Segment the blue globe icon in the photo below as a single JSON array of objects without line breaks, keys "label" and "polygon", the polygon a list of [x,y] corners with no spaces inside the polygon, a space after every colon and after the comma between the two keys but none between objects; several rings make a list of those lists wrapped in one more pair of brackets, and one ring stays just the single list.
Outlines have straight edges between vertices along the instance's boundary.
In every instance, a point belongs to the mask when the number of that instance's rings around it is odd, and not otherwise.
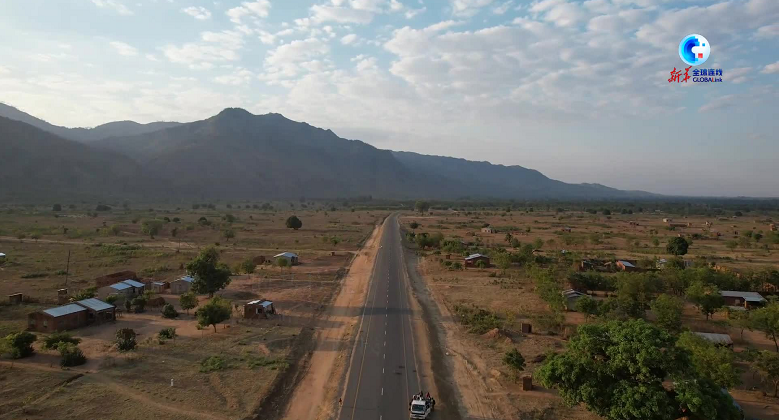
[{"label": "blue globe icon", "polygon": [[679,56],[687,65],[696,66],[704,64],[709,57],[711,49],[708,40],[700,34],[690,34],[681,41],[679,45]]}]

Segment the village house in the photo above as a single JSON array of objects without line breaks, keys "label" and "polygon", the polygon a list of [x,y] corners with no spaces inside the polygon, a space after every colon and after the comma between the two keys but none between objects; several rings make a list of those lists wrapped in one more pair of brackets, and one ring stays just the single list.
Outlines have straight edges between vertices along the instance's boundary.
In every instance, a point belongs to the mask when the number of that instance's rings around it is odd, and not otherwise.
[{"label": "village house", "polygon": [[671,218],[663,218],[663,222],[665,223],[669,223],[673,221],[673,219]]},{"label": "village house", "polygon": [[86,308],[87,310],[87,323],[90,324],[95,322],[100,323],[110,321],[114,321],[116,318],[116,308],[115,306],[95,298],[91,298],[75,302],[77,304]]},{"label": "village house", "polygon": [[565,298],[566,304],[566,309],[570,311],[575,311],[576,304],[577,300],[586,294],[580,292],[573,289],[568,289],[561,292],[562,296]]},{"label": "village house", "polygon": [[139,280],[137,274],[133,271],[128,270],[114,273],[99,277],[94,280],[95,284],[95,287],[99,288],[103,287],[120,282],[128,279],[135,280]]},{"label": "village house", "polygon": [[464,263],[466,267],[472,267],[476,266],[479,261],[483,261],[486,266],[490,266],[490,259],[488,256],[476,253],[477,254],[472,254],[464,258]]},{"label": "village house", "polygon": [[171,282],[170,285],[170,292],[174,294],[183,294],[189,292],[190,289],[194,280],[193,276],[184,276],[180,278]]},{"label": "village house", "polygon": [[151,291],[155,293],[164,293],[167,288],[167,284],[165,282],[161,282],[153,281],[154,282],[150,282],[148,286]]},{"label": "village house", "polygon": [[287,260],[288,261],[290,265],[295,265],[299,264],[299,258],[297,254],[290,252],[284,252],[274,256],[274,259],[278,260],[278,259],[282,258]]},{"label": "village house", "polygon": [[31,313],[28,316],[28,330],[49,333],[73,329],[87,325],[88,311],[86,307],[74,303]]},{"label": "village house", "polygon": [[244,306],[244,318],[251,319],[263,318],[267,318],[271,315],[274,315],[276,312],[274,307],[273,302],[265,299],[260,299],[247,302]]},{"label": "village house", "polygon": [[483,233],[487,233],[492,234],[497,233],[497,230],[491,227],[485,227],[481,229],[482,234]]},{"label": "village house", "polygon": [[707,340],[707,341],[712,342],[715,346],[724,347],[732,349],[734,344],[731,338],[728,334],[709,333],[697,332],[693,333],[697,335]]},{"label": "village house", "polygon": [[6,254],[0,252],[0,263],[1,263],[5,262],[6,258]]},{"label": "village house", "polygon": [[642,271],[637,267],[632,263],[628,261],[624,260],[620,260],[616,262],[616,264],[617,268],[622,271],[629,272],[635,272]]},{"label": "village house", "polygon": [[138,281],[130,279],[126,280],[125,279],[122,283],[126,284],[132,287],[132,294],[137,296],[144,293],[146,286],[142,283]]},{"label": "village house", "polygon": [[118,296],[120,300],[123,299],[132,298],[134,295],[134,289],[131,285],[124,282],[119,282],[106,286],[102,287],[97,290],[97,294],[98,298],[105,300],[109,295],[114,295]]},{"label": "village house", "polygon": [[727,306],[742,306],[747,309],[762,305],[767,301],[763,296],[756,292],[730,291],[720,291],[720,293],[723,297]]}]

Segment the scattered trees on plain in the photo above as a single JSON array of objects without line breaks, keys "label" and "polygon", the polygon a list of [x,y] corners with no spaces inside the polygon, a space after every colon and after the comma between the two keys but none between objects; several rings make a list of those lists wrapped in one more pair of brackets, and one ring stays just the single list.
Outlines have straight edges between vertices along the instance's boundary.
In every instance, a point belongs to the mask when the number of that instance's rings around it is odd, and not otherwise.
[{"label": "scattered trees on plain", "polygon": [[296,230],[300,229],[303,225],[302,221],[297,217],[297,216],[293,215],[286,219],[285,226],[292,229]]},{"label": "scattered trees on plain", "polygon": [[212,325],[216,334],[216,325],[231,318],[232,310],[229,300],[228,301],[218,296],[212,298],[209,302],[199,308],[195,314],[198,320],[199,325],[203,327],[210,325]]}]

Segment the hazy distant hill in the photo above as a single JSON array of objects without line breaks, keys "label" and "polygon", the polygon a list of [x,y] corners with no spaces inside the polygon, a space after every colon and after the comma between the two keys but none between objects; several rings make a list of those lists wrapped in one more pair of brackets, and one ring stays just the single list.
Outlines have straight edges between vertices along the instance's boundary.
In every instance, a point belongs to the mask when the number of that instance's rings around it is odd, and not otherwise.
[{"label": "hazy distant hill", "polygon": [[74,194],[81,197],[91,196],[96,197],[132,195],[143,191],[144,180],[140,166],[129,158],[114,152],[96,149],[80,143],[62,138],[22,122],[0,117],[0,199],[9,200],[15,199],[32,200],[73,198]]},{"label": "hazy distant hill", "polygon": [[32,116],[8,105],[0,103],[0,116],[14,120],[21,121],[64,138],[77,141],[89,142],[115,136],[128,136],[142,134],[180,125],[180,123],[174,122],[156,122],[145,124],[141,124],[131,121],[124,121],[112,122],[92,128],[69,128],[53,125],[45,121]]},{"label": "hazy distant hill", "polygon": [[[108,137],[81,144],[55,137],[16,121],[9,125],[18,133],[25,130],[25,135],[11,141],[17,156],[14,160],[14,169],[0,167],[0,179],[12,180],[42,194],[53,186],[92,193],[109,189],[142,193],[147,200],[159,197],[174,199],[278,199],[354,197],[370,195],[379,198],[442,198],[594,199],[654,196],[648,193],[622,191],[596,184],[569,184],[550,179],[537,171],[517,166],[506,166],[460,159],[378,149],[361,141],[340,138],[333,132],[290,120],[279,114],[254,115],[242,109],[229,108],[210,118],[192,123],[159,126],[159,130],[133,135]],[[119,122],[102,125],[106,131],[132,131],[132,123]],[[54,132],[66,128],[56,127],[23,113],[22,117]],[[46,169],[28,178],[17,173],[42,165]],[[0,133],[0,146],[8,143],[5,133]],[[91,182],[100,183],[100,189],[88,188]],[[67,176],[55,180],[58,170]],[[68,179],[80,181],[71,187]],[[62,154],[61,162],[53,161]],[[97,173],[102,180],[93,180]]]}]

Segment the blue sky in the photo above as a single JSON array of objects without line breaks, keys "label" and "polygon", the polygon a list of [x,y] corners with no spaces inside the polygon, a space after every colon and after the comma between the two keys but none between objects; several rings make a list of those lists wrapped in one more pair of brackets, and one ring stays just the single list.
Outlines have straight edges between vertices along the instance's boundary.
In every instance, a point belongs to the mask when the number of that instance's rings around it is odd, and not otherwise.
[{"label": "blue sky", "polygon": [[[0,100],[57,125],[92,126],[115,120],[155,121],[160,120],[191,121],[206,118],[226,107],[243,107],[254,113],[279,112],[292,119],[333,130],[342,137],[360,139],[381,148],[445,155],[538,169],[550,177],[570,182],[596,182],[624,189],[642,189],[665,194],[779,196],[779,0],[510,0],[253,0],[3,0],[0,5]],[[677,53],[678,42],[689,33],[703,34],[711,44],[711,57],[701,68],[723,68],[724,83],[668,84],[671,69],[685,67]]]}]

